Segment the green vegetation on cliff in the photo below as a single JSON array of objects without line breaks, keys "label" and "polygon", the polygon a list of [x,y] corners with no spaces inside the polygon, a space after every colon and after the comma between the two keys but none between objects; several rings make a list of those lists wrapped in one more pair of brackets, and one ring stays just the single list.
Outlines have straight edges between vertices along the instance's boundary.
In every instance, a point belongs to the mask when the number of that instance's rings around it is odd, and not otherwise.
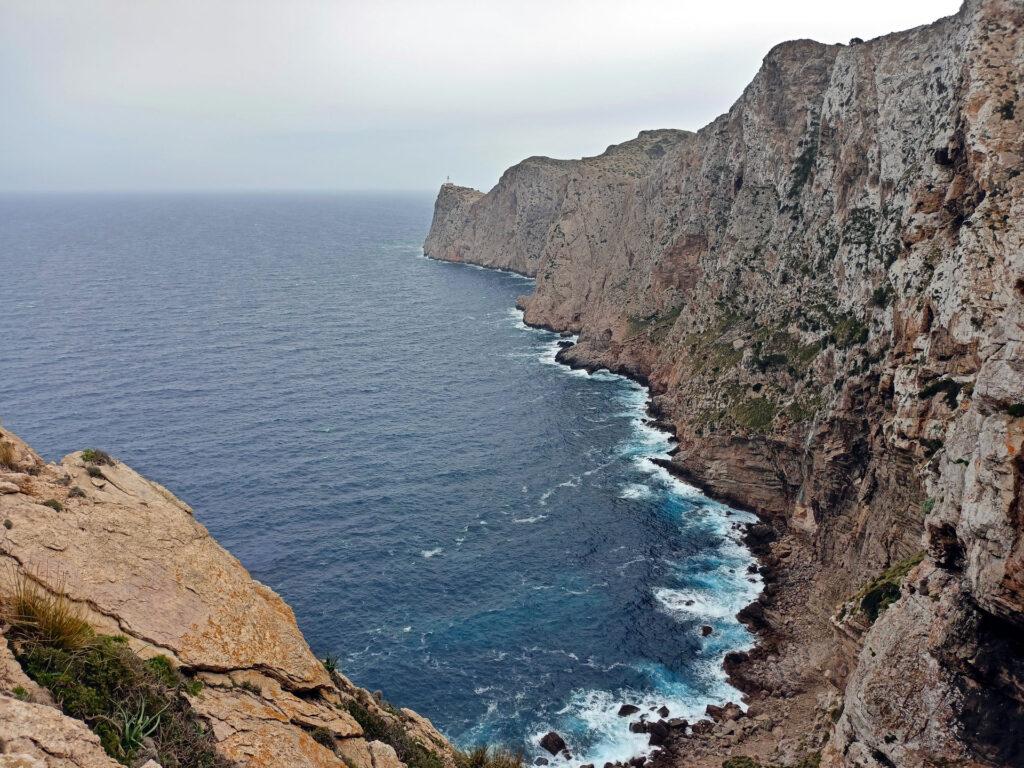
[{"label": "green vegetation on cliff", "polygon": [[659,313],[654,313],[644,317],[628,316],[627,321],[629,335],[634,336],[646,332],[652,341],[659,342],[664,339],[675,323],[682,311],[682,305]]},{"label": "green vegetation on cliff", "polygon": [[0,440],[0,468],[14,470],[18,469],[17,457],[14,445],[9,442]]},{"label": "green vegetation on cliff", "polygon": [[902,584],[911,569],[922,561],[924,557],[924,552],[920,552],[912,556],[894,564],[860,590],[854,599],[872,624],[889,605],[899,599],[902,593]]},{"label": "green vegetation on cliff", "polygon": [[130,649],[125,637],[94,634],[75,605],[62,596],[48,593],[27,577],[21,577],[3,600],[4,618],[9,625],[15,656],[28,676],[51,693],[66,715],[83,721],[96,733],[108,755],[124,765],[131,765],[146,753],[166,768],[227,768],[234,765],[217,754],[205,723],[194,715],[186,695],[196,695],[202,685],[181,675],[166,657],[158,656],[145,662]]},{"label": "green vegetation on cliff", "polygon": [[[439,754],[412,738],[400,724],[384,718],[354,699],[346,704],[347,710],[363,729],[365,738],[369,741],[382,741],[394,749],[400,760],[410,768],[444,768],[445,762]],[[480,746],[467,751],[455,750],[456,768],[523,768],[524,759],[522,754],[496,747]],[[381,706],[391,708],[385,701]]]},{"label": "green vegetation on cliff", "polygon": [[766,398],[760,397],[741,401],[730,409],[729,413],[738,424],[754,432],[765,432],[774,419],[777,411],[773,402]]},{"label": "green vegetation on cliff", "polygon": [[355,700],[346,703],[347,710],[362,728],[367,741],[381,741],[393,747],[400,760],[410,768],[444,768],[444,762],[440,756],[409,736],[405,730],[396,722],[390,721],[376,714]]},{"label": "green vegetation on cliff", "polygon": [[745,756],[738,756],[726,759],[722,764],[722,768],[817,768],[820,766],[821,756],[819,751],[806,755],[795,763],[788,764],[784,766],[774,763],[763,763],[753,758]]}]

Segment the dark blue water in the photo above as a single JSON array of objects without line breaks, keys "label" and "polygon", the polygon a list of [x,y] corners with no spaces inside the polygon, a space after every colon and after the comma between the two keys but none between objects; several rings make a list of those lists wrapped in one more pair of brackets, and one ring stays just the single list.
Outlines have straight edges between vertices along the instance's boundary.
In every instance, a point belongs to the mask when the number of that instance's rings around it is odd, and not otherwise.
[{"label": "dark blue water", "polygon": [[[337,655],[350,678],[422,713],[459,742],[500,741],[536,752],[536,734],[554,726],[567,735],[577,757],[589,762],[634,755],[644,744],[614,713],[621,701],[670,706],[673,715],[690,716],[731,695],[719,669],[723,652],[750,642],[732,616],[757,590],[745,573],[749,558],[735,540],[735,524],[743,518],[670,478],[647,459],[669,447],[666,438],[643,424],[644,390],[614,375],[576,373],[554,363],[555,335],[525,328],[512,308],[516,296],[533,288],[526,278],[422,259],[420,246],[431,214],[431,198],[411,195],[341,196],[23,197],[0,200],[0,418],[50,459],[89,445],[106,449],[185,498],[222,544],[289,602],[316,653]],[[704,622],[717,631],[702,639]]]}]

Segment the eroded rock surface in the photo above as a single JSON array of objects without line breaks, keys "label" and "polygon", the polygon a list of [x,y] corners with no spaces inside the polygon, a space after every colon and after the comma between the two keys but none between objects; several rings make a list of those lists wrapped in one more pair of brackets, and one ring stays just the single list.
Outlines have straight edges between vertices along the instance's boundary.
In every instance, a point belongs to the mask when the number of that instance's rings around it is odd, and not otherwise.
[{"label": "eroded rock surface", "polygon": [[[216,543],[187,506],[158,484],[142,477],[121,462],[86,461],[82,453],[71,454],[59,464],[45,464],[26,444],[4,429],[0,441],[15,446],[16,466],[0,469],[0,480],[14,484],[18,491],[0,495],[0,572],[8,582],[24,574],[51,592],[69,597],[98,632],[125,636],[139,656],[165,655],[183,671],[204,682],[201,692],[189,699],[195,712],[210,725],[219,751],[239,765],[332,767],[371,768],[399,768],[398,757],[363,740],[363,730],[348,710],[352,703],[417,740],[450,765],[452,748],[427,720],[409,711],[395,713],[337,673],[329,673],[308,647],[289,608],[276,593],[252,579],[239,562]],[[22,753],[49,766],[114,766],[86,726],[62,715],[47,692],[25,676],[0,632],[0,750],[0,760]]]},{"label": "eroded rock surface", "polygon": [[[717,496],[756,509],[775,531],[757,542],[768,571],[767,592],[742,616],[763,633],[760,648],[728,659],[727,668],[753,701],[773,704],[736,734],[715,726],[707,739],[677,738],[673,745],[679,764],[717,766],[731,753],[789,762],[820,751],[827,766],[1024,765],[1024,741],[1005,732],[1024,733],[1024,574],[1021,447],[1024,430],[1024,54],[1024,5],[1017,0],[968,0],[956,15],[923,27],[848,46],[792,41],[771,49],[757,75],[730,110],[699,132],[656,132],[578,162],[532,158],[509,170],[489,193],[442,186],[424,251],[430,257],[514,270],[536,277],[536,290],[521,301],[527,323],[579,333],[579,343],[559,353],[572,366],[610,368],[650,382],[658,414],[675,428],[680,443],[672,469]],[[858,593],[892,567],[903,581]],[[923,552],[923,564],[899,569]]]},{"label": "eroded rock surface", "polygon": [[81,722],[65,716],[58,710],[49,706],[23,701],[0,693],[0,768],[117,768],[120,764],[106,755],[97,736]]}]

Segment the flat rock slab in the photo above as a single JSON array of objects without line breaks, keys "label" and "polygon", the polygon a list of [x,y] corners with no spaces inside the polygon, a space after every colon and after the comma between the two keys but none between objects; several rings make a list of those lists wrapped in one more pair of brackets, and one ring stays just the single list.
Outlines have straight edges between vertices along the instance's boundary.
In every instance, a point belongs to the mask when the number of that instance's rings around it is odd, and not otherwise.
[{"label": "flat rock slab", "polygon": [[50,706],[22,701],[5,695],[0,695],[0,768],[120,768],[119,764],[106,755],[97,736],[82,722],[65,716],[58,710]]},{"label": "flat rock slab", "polygon": [[[247,571],[196,521],[190,508],[158,484],[147,480],[122,463],[98,466],[105,479],[103,489],[91,488],[83,498],[67,497],[67,488],[56,481],[63,470],[75,485],[89,487],[90,478],[80,453],[65,457],[60,468],[47,467],[34,481],[36,497],[0,496],[0,517],[12,520],[12,527],[0,541],[0,554],[15,561],[49,588],[90,606],[100,623],[172,657],[188,668],[213,670],[258,669],[291,689],[313,689],[330,685],[330,677],[308,647],[295,622],[293,612],[276,593],[251,578]],[[64,512],[57,512],[39,502],[52,497],[63,503]]]}]

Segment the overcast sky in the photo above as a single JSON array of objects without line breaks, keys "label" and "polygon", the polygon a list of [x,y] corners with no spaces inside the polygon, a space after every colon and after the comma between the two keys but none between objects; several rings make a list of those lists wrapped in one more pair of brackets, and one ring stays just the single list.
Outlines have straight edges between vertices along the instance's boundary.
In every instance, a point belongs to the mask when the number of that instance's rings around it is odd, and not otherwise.
[{"label": "overcast sky", "polygon": [[449,174],[457,182],[488,190],[506,167],[533,153],[565,158],[592,155],[647,128],[698,128],[729,108],[774,43],[800,37],[840,43],[916,26],[957,11],[959,0],[602,0],[364,0],[0,0],[0,190],[316,189],[433,189]]}]

